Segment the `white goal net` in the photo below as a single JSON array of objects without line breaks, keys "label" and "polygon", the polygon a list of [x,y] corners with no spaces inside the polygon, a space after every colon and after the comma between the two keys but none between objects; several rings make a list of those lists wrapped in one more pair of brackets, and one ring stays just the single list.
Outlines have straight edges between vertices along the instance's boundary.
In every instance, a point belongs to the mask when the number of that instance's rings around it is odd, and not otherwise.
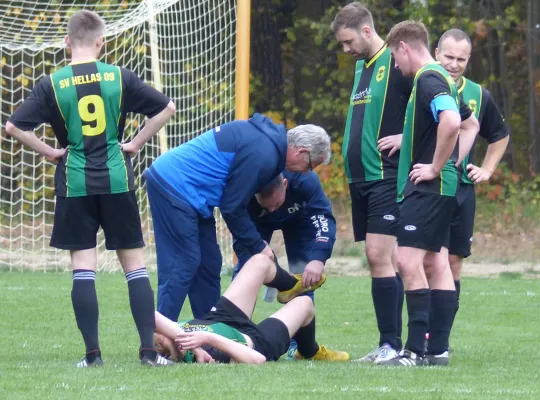
[{"label": "white goal net", "polygon": [[[155,268],[154,240],[150,212],[145,191],[140,182],[140,175],[162,151],[178,145],[211,128],[234,118],[234,86],[236,9],[234,0],[39,0],[35,1],[0,1],[0,75],[1,104],[0,121],[2,128],[14,109],[26,98],[38,80],[67,64],[69,55],[64,45],[67,21],[74,12],[83,9],[97,11],[106,21],[105,44],[101,60],[131,69],[174,100],[178,111],[166,128],[146,145],[134,161],[137,192],[146,246],[146,262],[149,268]],[[0,145],[0,269],[19,270],[27,269],[64,271],[70,268],[69,253],[49,247],[54,211],[53,177],[54,165],[3,134]],[[115,252],[105,251],[103,236],[101,230],[98,237],[98,268],[108,270],[118,269]],[[217,217],[218,235],[226,266],[231,264],[231,243],[229,234],[222,220]],[[57,146],[51,127],[44,125],[35,130],[37,136],[52,146]],[[128,139],[143,122],[142,118],[128,115],[125,135]]]}]

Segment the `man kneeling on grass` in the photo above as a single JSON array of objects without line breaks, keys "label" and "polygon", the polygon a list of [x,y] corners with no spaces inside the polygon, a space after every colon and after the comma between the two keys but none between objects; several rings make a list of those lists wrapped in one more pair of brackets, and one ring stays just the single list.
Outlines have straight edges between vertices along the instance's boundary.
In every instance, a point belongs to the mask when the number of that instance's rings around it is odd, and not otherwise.
[{"label": "man kneeling on grass", "polygon": [[[294,358],[333,361],[349,361],[349,353],[334,351],[318,345],[315,339],[315,319],[313,302],[306,296],[296,297],[303,293],[317,289],[325,282],[326,278],[323,274],[320,280],[309,287],[303,287],[301,281],[281,268],[266,255],[259,254],[254,256],[247,262],[216,305],[203,319],[197,319],[184,323],[175,323],[156,311],[156,326],[154,338],[158,351],[174,361],[206,363],[211,362],[230,362],[258,364],[268,361],[276,361],[287,352],[291,338],[297,340],[298,348]],[[280,303],[286,303],[280,310],[258,324],[252,323],[251,318],[259,290],[262,284],[276,288],[279,292],[277,298]]]}]

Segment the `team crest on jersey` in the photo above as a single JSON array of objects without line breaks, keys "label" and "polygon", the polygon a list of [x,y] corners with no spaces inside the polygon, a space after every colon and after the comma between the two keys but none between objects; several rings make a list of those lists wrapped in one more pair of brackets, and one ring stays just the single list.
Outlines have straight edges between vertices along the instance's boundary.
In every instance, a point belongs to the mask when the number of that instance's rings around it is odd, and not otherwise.
[{"label": "team crest on jersey", "polygon": [[475,113],[476,115],[477,104],[476,100],[472,99],[468,102],[469,107],[474,115]]},{"label": "team crest on jersey", "polygon": [[376,81],[379,82],[383,80],[385,76],[385,72],[386,68],[385,66],[381,66],[378,71],[376,75]]}]

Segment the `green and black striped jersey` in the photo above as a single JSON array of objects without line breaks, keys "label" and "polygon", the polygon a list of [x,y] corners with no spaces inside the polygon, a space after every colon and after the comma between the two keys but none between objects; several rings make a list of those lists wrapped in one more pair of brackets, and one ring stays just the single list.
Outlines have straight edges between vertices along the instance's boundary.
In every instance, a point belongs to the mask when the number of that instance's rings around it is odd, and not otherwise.
[{"label": "green and black striped jersey", "polygon": [[57,196],[69,197],[121,193],[134,190],[134,175],[130,157],[122,152],[119,143],[122,139],[127,112],[143,114],[150,118],[162,111],[169,102],[169,98],[142,82],[136,74],[126,69],[92,60],[87,62],[71,64],[40,80],[30,95],[17,109],[9,120],[18,128],[25,131],[32,130],[42,123],[50,123],[61,146],[69,148],[58,164],[55,175],[55,192]]},{"label": "green and black striped jersey", "polygon": [[418,163],[425,164],[432,164],[437,142],[438,126],[438,116],[434,115],[432,105],[433,100],[440,96],[450,96],[459,110],[462,120],[468,119],[472,112],[460,98],[455,83],[445,69],[438,63],[429,63],[422,67],[416,74],[413,89],[407,105],[399,163],[398,176],[398,202],[413,191],[419,191],[435,193],[446,196],[455,196],[458,185],[458,171],[455,165],[459,155],[459,145],[455,146],[453,153],[441,171],[439,176],[432,180],[422,182],[417,185],[410,181],[409,176],[412,166]]},{"label": "green and black striped jersey", "polygon": [[406,105],[412,88],[412,79],[404,77],[399,70],[395,68],[395,63],[389,48],[385,45],[374,57],[368,60],[360,60],[356,62],[355,75],[346,124],[342,149],[346,172],[349,183],[364,182],[386,179],[396,179],[399,156],[399,151],[388,158],[389,149],[380,153],[377,148],[377,141],[384,137],[402,133]]},{"label": "green and black striped jersey", "polygon": [[[469,107],[479,121],[480,127],[478,135],[484,138],[490,144],[505,138],[508,134],[504,120],[490,92],[476,83],[462,76],[458,86],[458,93],[462,96],[463,100]],[[470,153],[464,158],[461,168],[461,183],[474,184],[468,177],[466,168],[469,163],[474,163],[474,150],[475,144],[473,144]]]}]

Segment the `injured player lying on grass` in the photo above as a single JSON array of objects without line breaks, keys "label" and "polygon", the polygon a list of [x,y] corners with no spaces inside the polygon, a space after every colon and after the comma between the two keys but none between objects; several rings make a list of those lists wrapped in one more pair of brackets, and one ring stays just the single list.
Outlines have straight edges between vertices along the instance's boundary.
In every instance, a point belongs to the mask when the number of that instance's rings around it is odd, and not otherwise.
[{"label": "injured player lying on grass", "polygon": [[[302,287],[301,276],[289,274],[267,256],[259,254],[252,257],[246,264],[215,306],[200,320],[196,319],[185,323],[175,323],[156,311],[156,327],[154,337],[158,351],[173,361],[205,363],[212,362],[230,362],[258,364],[268,361],[276,361],[287,352],[291,338],[297,340],[298,348],[294,358],[333,361],[349,361],[349,353],[334,351],[318,345],[315,339],[315,318],[313,301],[308,297],[299,295],[319,288],[327,279],[323,274],[321,279],[310,287]],[[278,302],[286,304],[278,311],[258,324],[252,323],[251,318],[260,288],[262,284],[278,289]]]}]

